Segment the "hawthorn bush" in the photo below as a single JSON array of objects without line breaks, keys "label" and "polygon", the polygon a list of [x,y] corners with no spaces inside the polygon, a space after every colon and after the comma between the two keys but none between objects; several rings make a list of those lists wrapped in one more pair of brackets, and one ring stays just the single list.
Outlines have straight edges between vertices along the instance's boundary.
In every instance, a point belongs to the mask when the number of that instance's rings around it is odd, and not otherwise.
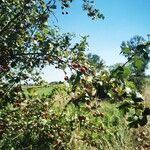
[{"label": "hawthorn bush", "polygon": [[[97,103],[97,101],[93,101],[85,103],[80,103],[80,107],[76,107],[74,104],[66,105],[68,106],[57,105],[57,107],[53,107],[53,102],[59,99],[53,99],[58,91],[55,90],[56,93],[52,93],[51,98],[45,97],[39,99],[37,95],[33,95],[32,99],[27,99],[23,102],[14,104],[9,104],[5,109],[1,111],[1,117],[3,117],[3,122],[1,122],[1,136],[0,149],[33,149],[37,150],[46,149],[78,149],[83,147],[83,149],[90,149],[95,148],[99,149],[112,148],[126,148],[132,146],[131,139],[131,135],[125,120],[123,116],[120,112],[116,107],[116,104],[101,103]],[[60,96],[64,91],[59,92]],[[57,87],[58,90],[63,88]]]},{"label": "hawthorn bush", "polygon": [[[147,122],[147,115],[150,114],[150,109],[143,106],[143,99],[133,79],[134,76],[140,71],[144,72],[146,66],[143,60],[149,61],[149,42],[137,45],[133,51],[131,47],[122,47],[122,54],[127,57],[127,62],[111,70],[104,67],[98,70],[91,66],[91,63],[85,53],[88,46],[87,37],[82,37],[80,42],[72,46],[71,41],[74,35],[67,33],[61,34],[57,27],[48,25],[48,19],[55,15],[55,10],[60,6],[62,10],[62,14],[68,13],[68,7],[72,4],[72,0],[49,1],[39,0],[16,0],[12,1],[6,0],[2,0],[1,4],[0,33],[0,122],[0,148],[6,150],[11,149],[72,149],[72,145],[74,132],[79,133],[74,135],[79,137],[79,139],[87,145],[98,149],[109,148],[114,145],[113,140],[122,141],[118,147],[123,146],[123,138],[119,138],[116,126],[119,125],[121,126],[124,119],[119,119],[119,117],[124,117],[128,123],[128,127],[136,127],[145,125]],[[46,65],[53,65],[57,68],[64,70],[65,79],[69,86],[68,90],[60,89],[62,90],[55,89],[52,93],[47,96],[41,96],[34,94],[26,94],[22,85],[34,81],[36,84],[40,79],[40,72]],[[100,18],[104,20],[104,16],[94,7],[93,1],[83,0],[83,8],[92,19]],[[101,112],[100,104],[102,100],[113,102],[118,102],[114,111],[111,119]],[[62,109],[58,110],[53,104],[56,93],[63,92],[67,92],[68,100],[64,101]],[[67,75],[66,68],[70,68],[72,74],[70,78]],[[110,126],[112,130],[109,131]]]},{"label": "hawthorn bush", "polygon": [[[1,4],[1,11],[0,36],[0,51],[1,49],[0,58],[0,81],[1,89],[0,93],[1,103],[1,108],[11,102],[12,103],[19,99],[19,101],[23,101],[25,99],[25,95],[22,93],[22,89],[21,84],[31,82],[31,81],[38,82],[40,78],[39,74],[42,69],[43,68],[48,65],[53,65],[57,68],[64,70],[65,74],[65,68],[69,66],[72,70],[72,63],[76,61],[84,65],[85,56],[84,52],[87,46],[86,37],[82,37],[81,41],[72,46],[71,45],[71,40],[74,36],[68,33],[62,35],[57,28],[48,24],[48,18],[50,18],[54,15],[55,11],[59,5],[62,9],[62,12],[66,11],[73,1],[70,0],[66,1],[62,0],[60,1],[50,0],[52,1],[36,0],[31,1],[29,0],[20,0],[10,1],[4,0]],[[85,0],[83,2],[83,8],[92,19],[103,18],[103,16],[98,10],[93,7],[93,3]]]}]

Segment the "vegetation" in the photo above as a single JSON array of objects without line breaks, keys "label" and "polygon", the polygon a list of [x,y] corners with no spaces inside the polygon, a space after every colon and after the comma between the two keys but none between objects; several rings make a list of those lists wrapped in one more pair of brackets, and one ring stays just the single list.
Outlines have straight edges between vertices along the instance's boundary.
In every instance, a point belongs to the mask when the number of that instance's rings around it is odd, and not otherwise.
[{"label": "vegetation", "polygon": [[[133,72],[130,78],[130,80],[134,81],[138,89],[138,90],[142,89],[142,88],[144,84],[145,73],[145,69],[148,67],[149,57],[149,47],[144,47],[144,43],[147,41],[142,37],[140,36],[134,36],[134,37],[129,40],[131,41],[123,42],[122,42],[121,46],[123,55],[129,60],[131,59],[135,59],[135,61],[131,61],[129,65],[130,66],[130,70]],[[143,46],[143,51],[145,52],[142,52],[142,48]]]},{"label": "vegetation", "polygon": [[[67,149],[121,149],[133,149],[134,145],[131,129],[146,125],[148,120],[146,116],[150,114],[150,108],[144,106],[141,93],[142,83],[138,87],[135,79],[138,75],[138,80],[141,80],[149,60],[149,42],[139,43],[135,44],[131,42],[123,43],[121,47],[122,49],[121,53],[127,58],[127,62],[121,65],[115,66],[109,69],[103,65],[103,63],[97,55],[88,54],[88,57],[85,53],[88,46],[87,37],[82,37],[80,41],[72,46],[71,41],[74,36],[68,33],[62,34],[57,28],[48,24],[48,19],[55,14],[55,10],[60,6],[62,10],[62,14],[68,14],[67,8],[72,4],[72,0],[60,0],[58,5],[55,0],[48,1],[40,0],[17,0],[11,1],[7,0],[3,0],[1,4],[0,33],[0,116],[0,149],[8,150],[19,149],[33,149],[37,150],[48,149],[54,149],[58,150]],[[63,70],[65,75],[64,79],[66,84],[46,86],[41,89],[37,87],[27,86],[30,82],[41,83],[40,72],[46,65],[54,65],[55,67]],[[93,1],[83,0],[83,8],[92,19],[104,19],[104,17],[94,6]],[[68,67],[72,72],[71,77],[68,77],[66,70]],[[137,41],[137,37],[132,40]]]},{"label": "vegetation", "polygon": [[89,53],[87,56],[88,57],[88,61],[90,65],[90,67],[92,67],[98,71],[103,69],[105,67],[104,62],[105,61],[98,56],[99,55]]}]

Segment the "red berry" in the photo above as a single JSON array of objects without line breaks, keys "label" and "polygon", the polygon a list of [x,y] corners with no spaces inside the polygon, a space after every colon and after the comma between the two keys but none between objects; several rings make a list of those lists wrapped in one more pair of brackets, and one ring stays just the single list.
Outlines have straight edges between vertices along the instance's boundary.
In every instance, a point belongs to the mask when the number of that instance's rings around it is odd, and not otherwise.
[{"label": "red berry", "polygon": [[89,69],[85,66],[82,67],[87,71]]},{"label": "red berry", "polygon": [[86,117],[84,116],[80,116],[78,117],[79,121],[85,121],[86,119]]},{"label": "red berry", "polygon": [[95,113],[94,111],[93,116],[96,117],[97,115],[96,111]]},{"label": "red berry", "polygon": [[74,68],[78,68],[79,67],[78,64],[72,64],[73,69]]},{"label": "red berry", "polygon": [[87,72],[86,71],[85,68],[81,67],[83,68],[80,68],[80,72],[83,73]]},{"label": "red berry", "polygon": [[21,101],[20,100],[16,100],[16,103],[21,103]]},{"label": "red berry", "polygon": [[68,76],[65,76],[64,79],[65,80],[67,81],[69,79]]}]

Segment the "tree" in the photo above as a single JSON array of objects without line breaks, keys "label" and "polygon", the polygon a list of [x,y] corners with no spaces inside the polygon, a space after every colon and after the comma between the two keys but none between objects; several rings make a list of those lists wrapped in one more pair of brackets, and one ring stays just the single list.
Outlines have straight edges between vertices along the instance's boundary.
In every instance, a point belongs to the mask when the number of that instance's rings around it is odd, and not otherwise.
[{"label": "tree", "polygon": [[87,58],[90,65],[91,66],[93,66],[96,70],[100,70],[104,68],[105,64],[104,66],[104,60],[99,57],[98,55],[89,53],[87,56],[89,58]]},{"label": "tree", "polygon": [[133,72],[131,76],[130,77],[131,80],[134,80],[135,84],[137,85],[138,89],[142,89],[142,87],[144,84],[144,78],[143,78],[145,75],[145,70],[148,66],[149,60],[150,60],[149,53],[150,51],[149,46],[145,45],[146,41],[143,37],[139,36],[134,36],[134,37],[130,39],[130,40],[126,42],[122,42],[121,47],[122,51],[120,52],[127,58],[129,67],[130,67],[131,72]]},{"label": "tree", "polygon": [[[40,70],[47,65],[53,65],[57,68],[63,69],[65,73],[65,68],[68,67],[73,68],[72,64],[78,61],[80,65],[84,64],[85,56],[84,52],[87,46],[86,37],[82,37],[81,41],[72,46],[71,45],[71,41],[74,36],[68,33],[61,34],[57,27],[56,27],[47,23],[52,16],[55,16],[55,10],[60,6],[62,10],[62,14],[68,14],[67,8],[72,4],[72,0],[31,0],[1,0],[0,10],[1,8],[0,21],[0,111],[1,109],[0,118],[0,149],[32,149],[32,145],[36,149],[64,149],[64,144],[59,143],[58,136],[50,137],[50,130],[56,130],[55,126],[58,126],[63,132],[68,133],[68,131],[72,132],[71,127],[67,128],[61,128],[67,123],[64,119],[64,116],[61,122],[59,117],[52,114],[51,123],[47,129],[44,123],[47,117],[49,105],[46,103],[51,103],[44,97],[40,99],[38,97],[33,99],[32,95],[26,96],[23,90],[22,83],[28,82],[30,80],[37,82],[39,79]],[[102,18],[103,20],[104,16],[98,11],[100,10],[94,8],[93,1],[85,0],[81,0],[82,4],[83,10],[87,12],[87,15],[93,19]],[[70,138],[70,134],[64,137],[64,141],[68,141]],[[36,136],[33,135],[36,131]],[[12,118],[16,120],[11,121]],[[58,142],[52,144],[52,142]]]},{"label": "tree", "polygon": [[[2,0],[1,4],[0,31],[0,110],[0,149],[68,149],[68,144],[71,138],[72,130],[76,130],[80,126],[90,130],[89,135],[85,134],[83,139],[89,144],[100,145],[97,147],[101,147],[101,142],[94,144],[90,132],[96,129],[96,134],[100,131],[107,131],[101,127],[101,123],[98,118],[92,120],[96,122],[94,129],[93,127],[93,123],[88,121],[89,124],[84,124],[86,118],[82,113],[87,111],[89,116],[100,117],[104,117],[104,114],[97,112],[97,107],[89,105],[90,101],[95,100],[103,100],[103,99],[112,101],[119,100],[120,102],[120,109],[127,113],[131,107],[135,112],[129,121],[131,126],[145,125],[147,121],[147,114],[149,113],[149,109],[143,109],[143,105],[140,103],[143,99],[138,96],[136,86],[131,92],[127,92],[126,87],[133,88],[129,84],[128,78],[126,78],[128,73],[123,67],[129,62],[133,63],[138,60],[132,58],[135,56],[128,57],[128,62],[119,67],[111,73],[110,71],[104,69],[104,70],[96,74],[94,68],[90,68],[85,52],[88,45],[87,41],[87,37],[82,37],[81,41],[72,46],[71,41],[74,35],[68,34],[61,34],[56,27],[48,25],[48,19],[53,15],[55,15],[55,10],[60,5],[54,0],[47,1],[41,0],[15,0],[11,1],[7,0]],[[29,89],[29,95],[26,95],[21,84],[32,79],[37,82],[39,79],[40,70],[47,65],[52,65],[63,70],[66,75],[65,68],[68,67],[76,72],[72,75],[70,79],[66,76],[65,79],[71,83],[71,92],[75,92],[71,101],[73,104],[72,112],[68,115],[65,111],[69,111],[66,106],[62,113],[58,112],[56,114],[52,108],[53,104],[52,100],[55,92],[60,92],[67,89],[63,87],[59,89],[55,88],[50,95],[41,97],[36,96],[35,91],[31,86]],[[105,18],[98,10],[93,7],[93,1],[83,0],[83,8],[92,19],[101,18]],[[66,11],[71,4],[73,0],[60,0],[58,1],[61,5],[63,15],[69,13]],[[147,43],[143,45],[137,45],[137,47],[142,46],[138,56],[146,57],[144,49],[150,44]],[[95,55],[90,58],[93,65],[97,61],[101,65],[102,63],[97,56]],[[66,92],[70,94],[70,90]],[[85,107],[86,104],[90,106]],[[96,113],[92,114],[94,110]],[[123,53],[127,53],[125,50]],[[138,62],[138,67],[140,63]]]},{"label": "tree", "polygon": [[[3,95],[6,95],[3,93],[10,92],[7,90],[16,84],[16,85],[22,81],[24,82],[30,80],[37,81],[40,70],[47,65],[55,65],[56,68],[60,68],[64,70],[68,66],[72,68],[71,63],[75,62],[78,58],[78,61],[83,60],[84,56],[84,52],[87,45],[86,38],[83,37],[80,42],[71,47],[71,40],[74,36],[70,34],[60,34],[57,28],[53,26],[48,24],[48,20],[53,14],[55,17],[55,11],[60,3],[62,10],[63,15],[70,6],[73,0],[62,0],[58,1],[54,0],[47,1],[41,0],[17,0],[13,1],[3,0],[1,3],[0,36],[0,83],[2,86]],[[83,10],[87,11],[88,17],[89,15],[92,19],[101,18],[105,17],[96,9],[94,7],[93,1],[83,0],[83,5],[82,3]],[[7,82],[7,86],[4,86],[6,84]]]}]

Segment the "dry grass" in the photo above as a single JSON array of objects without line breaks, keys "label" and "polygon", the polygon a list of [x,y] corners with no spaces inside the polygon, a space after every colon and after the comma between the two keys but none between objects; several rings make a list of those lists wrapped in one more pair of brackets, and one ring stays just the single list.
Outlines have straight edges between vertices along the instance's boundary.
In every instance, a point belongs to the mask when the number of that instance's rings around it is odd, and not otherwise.
[{"label": "dry grass", "polygon": [[149,80],[146,84],[144,91],[144,95],[145,101],[146,103],[150,102],[150,82]]},{"label": "dry grass", "polygon": [[[142,127],[140,127],[133,132],[135,132],[134,136],[135,135],[134,137],[136,148],[134,149],[139,150],[150,150],[150,116],[148,116],[148,124],[146,126]],[[147,79],[146,82],[146,84],[144,92],[144,97],[145,99],[144,103],[145,107],[150,107],[150,79]]]}]

